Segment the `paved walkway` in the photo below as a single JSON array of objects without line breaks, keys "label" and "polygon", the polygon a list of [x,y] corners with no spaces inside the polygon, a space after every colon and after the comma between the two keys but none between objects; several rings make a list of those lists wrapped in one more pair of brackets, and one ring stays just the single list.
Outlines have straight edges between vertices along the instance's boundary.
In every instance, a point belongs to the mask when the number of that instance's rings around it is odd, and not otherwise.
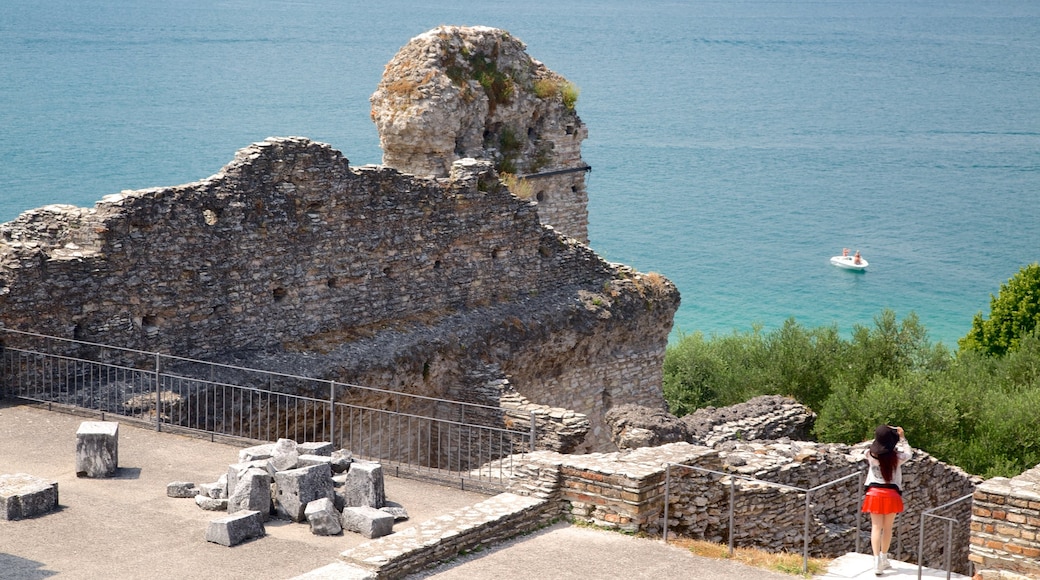
[{"label": "paved walkway", "polygon": [[[263,578],[282,580],[301,576],[337,562],[339,553],[367,541],[357,533],[330,537],[313,536],[306,525],[272,520],[266,524],[268,537],[229,548],[204,541],[207,523],[221,514],[200,510],[192,500],[167,498],[165,485],[172,481],[212,482],[237,458],[238,447],[121,424],[119,438],[119,473],[113,479],[83,479],[75,477],[75,434],[82,420],[98,420],[29,407],[0,405],[0,473],[25,473],[58,481],[60,510],[31,520],[0,521],[0,578],[7,580],[79,579],[224,580]],[[559,524],[454,561],[410,578],[461,579],[493,577],[499,579],[562,578],[648,580],[692,579],[717,580],[791,580],[794,576],[768,572],[735,562],[698,557],[681,548],[601,530]],[[405,506],[412,520],[395,524],[395,531],[488,499],[484,495],[407,479],[386,477],[387,498]],[[833,569],[826,579],[874,578],[867,561],[866,575],[852,575],[844,568]],[[897,563],[900,575],[886,574],[889,578],[910,578]]]}]

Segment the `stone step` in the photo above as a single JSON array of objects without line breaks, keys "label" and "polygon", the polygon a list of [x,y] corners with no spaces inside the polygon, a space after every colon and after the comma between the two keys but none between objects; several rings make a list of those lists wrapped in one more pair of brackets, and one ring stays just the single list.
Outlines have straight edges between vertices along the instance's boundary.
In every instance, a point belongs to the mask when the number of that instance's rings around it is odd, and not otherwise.
[{"label": "stone step", "polygon": [[[918,579],[918,565],[890,559],[892,569],[884,571],[881,576],[875,575],[874,560],[871,554],[848,553],[832,561],[826,574],[813,576],[816,580],[861,580],[882,578],[883,579]],[[921,578],[944,579],[948,576],[946,571],[929,568],[923,568]],[[969,579],[970,577],[954,573],[950,575],[950,579]]]}]

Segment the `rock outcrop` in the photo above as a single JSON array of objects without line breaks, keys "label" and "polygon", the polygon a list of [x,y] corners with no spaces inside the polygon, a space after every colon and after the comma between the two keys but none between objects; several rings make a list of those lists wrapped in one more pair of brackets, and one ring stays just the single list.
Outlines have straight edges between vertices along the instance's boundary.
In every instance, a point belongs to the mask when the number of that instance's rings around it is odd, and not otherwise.
[{"label": "rock outcrop", "polygon": [[816,418],[815,414],[807,407],[790,398],[777,395],[762,395],[743,403],[721,408],[709,407],[701,408],[682,418],[690,433],[690,443],[713,446],[725,441],[736,440],[775,440],[785,438],[797,440],[808,440]]}]

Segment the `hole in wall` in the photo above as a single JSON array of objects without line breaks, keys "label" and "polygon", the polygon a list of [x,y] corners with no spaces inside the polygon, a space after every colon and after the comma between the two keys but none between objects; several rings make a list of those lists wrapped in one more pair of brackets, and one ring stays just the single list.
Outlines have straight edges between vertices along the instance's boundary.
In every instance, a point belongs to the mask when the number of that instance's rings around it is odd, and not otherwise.
[{"label": "hole in wall", "polygon": [[78,340],[82,340],[84,337],[84,330],[82,324],[76,323],[74,326],[72,331],[73,339]]},{"label": "hole in wall", "polygon": [[430,362],[426,361],[423,365],[422,374],[423,380],[428,382],[430,374]]},{"label": "hole in wall", "polygon": [[392,273],[390,266],[387,266],[383,268],[382,272],[385,276],[390,277]]},{"label": "hole in wall", "polygon": [[503,249],[501,248],[495,247],[497,248],[492,249],[491,254],[490,254],[492,259],[498,259],[502,257],[503,253]]},{"label": "hole in wall", "polygon": [[566,134],[569,135],[573,135],[575,131],[575,129],[574,125],[567,125],[566,128]]},{"label": "hole in wall", "polygon": [[544,191],[538,191],[535,197],[538,202],[543,202],[545,199],[546,195]]},{"label": "hole in wall", "polygon": [[336,289],[339,285],[339,280],[334,277],[330,277],[326,282],[326,286],[331,289]]},{"label": "hole in wall", "polygon": [[280,302],[284,300],[287,295],[287,291],[283,288],[275,288],[272,292],[272,297],[275,302]]},{"label": "hole in wall", "polygon": [[442,264],[440,260],[436,260],[433,265],[433,268],[436,269],[440,269]]}]

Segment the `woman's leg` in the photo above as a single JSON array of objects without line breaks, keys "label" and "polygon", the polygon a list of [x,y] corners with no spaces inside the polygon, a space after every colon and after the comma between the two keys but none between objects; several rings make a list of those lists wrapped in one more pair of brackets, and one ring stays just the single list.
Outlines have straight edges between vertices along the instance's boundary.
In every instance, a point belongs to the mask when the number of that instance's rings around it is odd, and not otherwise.
[{"label": "woman's leg", "polygon": [[873,554],[876,558],[882,551],[882,544],[885,520],[888,514],[880,514],[870,513],[872,526],[871,533],[871,546]]},{"label": "woman's leg", "polygon": [[[885,553],[889,552],[894,527],[895,513],[889,514],[879,514],[882,519],[882,527],[883,531],[880,543],[880,552]],[[872,524],[873,522],[873,516],[876,514],[872,514]]]}]

